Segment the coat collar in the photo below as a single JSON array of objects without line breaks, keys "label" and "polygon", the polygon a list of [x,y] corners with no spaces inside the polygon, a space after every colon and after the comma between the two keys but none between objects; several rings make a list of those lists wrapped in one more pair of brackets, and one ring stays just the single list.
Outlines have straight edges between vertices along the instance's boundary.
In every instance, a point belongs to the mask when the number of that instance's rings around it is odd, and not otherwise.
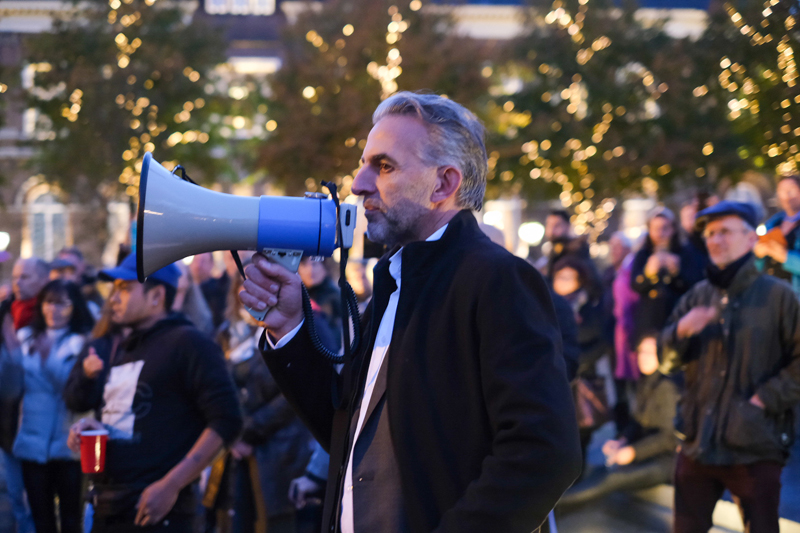
[{"label": "coat collar", "polygon": [[754,255],[742,266],[735,276],[728,290],[729,295],[736,295],[742,292],[750,286],[761,274],[757,267],[756,259]]},{"label": "coat collar", "polygon": [[[471,210],[462,210],[450,220],[444,233],[440,239],[433,241],[417,241],[407,244],[403,249],[402,271],[401,279],[405,280],[409,278],[429,273],[429,269],[441,258],[441,253],[454,243],[459,241],[463,238],[475,239],[484,238],[488,239],[479,228],[474,215]],[[393,248],[383,256],[374,268],[374,278],[382,280],[390,276],[389,271],[389,259],[402,247],[398,245]]]}]

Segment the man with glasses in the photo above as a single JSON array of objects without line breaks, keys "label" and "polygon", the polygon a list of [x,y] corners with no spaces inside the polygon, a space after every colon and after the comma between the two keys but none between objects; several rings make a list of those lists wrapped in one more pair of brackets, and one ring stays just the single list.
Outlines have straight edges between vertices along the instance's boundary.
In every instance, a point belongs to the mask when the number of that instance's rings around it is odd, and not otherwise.
[{"label": "man with glasses", "polygon": [[779,533],[780,478],[794,435],[794,411],[800,399],[800,305],[789,284],[758,271],[752,251],[757,239],[755,228],[758,222],[755,209],[750,204],[724,201],[699,213],[698,221],[706,226],[703,233],[711,260],[707,279],[697,284],[679,301],[662,335],[662,372],[684,369],[686,386],[675,425],[682,440],[675,474],[675,533],[706,533],[712,526],[712,514],[717,501],[726,489],[739,499],[746,530],[762,533]]}]

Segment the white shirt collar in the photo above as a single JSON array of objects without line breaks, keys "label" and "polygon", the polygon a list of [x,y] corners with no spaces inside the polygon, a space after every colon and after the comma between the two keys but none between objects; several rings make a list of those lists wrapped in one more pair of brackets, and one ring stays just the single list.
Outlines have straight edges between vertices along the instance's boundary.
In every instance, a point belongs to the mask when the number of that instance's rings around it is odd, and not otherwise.
[{"label": "white shirt collar", "polygon": [[[390,257],[389,262],[390,262],[389,269],[390,274],[394,279],[397,285],[400,286],[402,255],[403,247]],[[446,224],[440,228],[426,239],[426,242],[438,241],[443,235],[449,224]]]}]

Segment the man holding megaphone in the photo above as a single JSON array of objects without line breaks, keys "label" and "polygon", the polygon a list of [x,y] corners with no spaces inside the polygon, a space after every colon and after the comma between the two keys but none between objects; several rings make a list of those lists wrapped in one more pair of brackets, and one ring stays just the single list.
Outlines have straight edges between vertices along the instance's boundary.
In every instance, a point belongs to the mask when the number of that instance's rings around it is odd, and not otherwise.
[{"label": "man holding megaphone", "polygon": [[581,461],[576,419],[562,358],[560,336],[547,285],[533,267],[491,242],[480,230],[471,211],[482,208],[487,168],[483,126],[472,113],[447,98],[403,92],[388,98],[378,107],[352,190],[364,198],[369,238],[392,248],[374,268],[375,293],[362,321],[363,341],[342,369],[317,356],[303,317],[300,277],[280,265],[257,255],[249,267],[240,298],[246,306],[266,312],[267,338],[261,338],[264,357],[284,393],[331,456],[323,530],[342,533],[392,532],[530,532],[540,525],[561,495],[580,473]]}]

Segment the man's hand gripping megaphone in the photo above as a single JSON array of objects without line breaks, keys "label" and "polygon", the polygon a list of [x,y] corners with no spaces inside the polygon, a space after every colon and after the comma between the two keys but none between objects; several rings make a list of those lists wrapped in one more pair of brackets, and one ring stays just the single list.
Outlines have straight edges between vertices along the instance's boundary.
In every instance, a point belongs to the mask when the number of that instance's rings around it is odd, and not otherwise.
[{"label": "man's hand gripping megaphone", "polygon": [[301,282],[298,274],[291,272],[283,266],[275,262],[270,261],[261,254],[255,254],[251,263],[245,269],[246,279],[239,294],[240,299],[244,305],[258,311],[269,309],[263,320],[265,326],[274,339],[279,340],[294,329],[303,321],[302,294]]}]

